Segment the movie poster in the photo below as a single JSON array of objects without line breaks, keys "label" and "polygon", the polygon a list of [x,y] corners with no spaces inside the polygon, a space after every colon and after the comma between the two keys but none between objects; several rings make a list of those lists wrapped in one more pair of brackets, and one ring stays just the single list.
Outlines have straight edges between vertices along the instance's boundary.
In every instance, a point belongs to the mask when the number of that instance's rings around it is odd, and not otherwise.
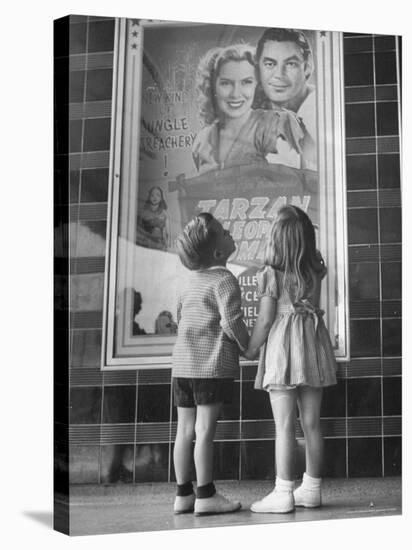
[{"label": "movie poster", "polygon": [[114,84],[109,238],[105,301],[104,367],[133,368],[168,364],[177,329],[176,306],[178,292],[188,272],[181,264],[175,249],[175,239],[187,222],[199,212],[211,212],[231,233],[237,246],[227,265],[240,282],[245,323],[250,331],[257,317],[258,305],[255,273],[263,264],[266,238],[279,207],[285,204],[295,204],[307,212],[316,227],[317,244],[328,266],[328,276],[322,298],[325,319],[338,359],[348,357],[345,237],[345,190],[343,169],[341,35],[336,32],[118,19]]}]

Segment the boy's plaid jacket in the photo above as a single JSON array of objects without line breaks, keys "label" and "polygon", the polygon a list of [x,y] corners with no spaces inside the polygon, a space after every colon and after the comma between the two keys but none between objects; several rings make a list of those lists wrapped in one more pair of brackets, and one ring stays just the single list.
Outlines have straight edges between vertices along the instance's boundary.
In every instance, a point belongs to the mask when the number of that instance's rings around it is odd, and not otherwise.
[{"label": "boy's plaid jacket", "polygon": [[196,378],[234,378],[238,375],[239,361],[239,351],[245,351],[247,347],[249,338],[241,307],[241,294],[238,282],[232,273],[224,267],[215,266],[211,268],[192,272],[189,277],[186,285],[180,295],[177,308],[178,334],[172,357],[172,373],[173,377]]}]

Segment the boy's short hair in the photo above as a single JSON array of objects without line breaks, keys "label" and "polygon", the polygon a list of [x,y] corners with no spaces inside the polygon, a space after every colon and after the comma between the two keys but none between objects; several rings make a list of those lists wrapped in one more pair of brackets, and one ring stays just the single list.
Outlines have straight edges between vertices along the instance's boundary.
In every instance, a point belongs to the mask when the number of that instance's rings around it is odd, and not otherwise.
[{"label": "boy's short hair", "polygon": [[216,238],[216,234],[210,224],[215,218],[209,213],[205,212],[198,215],[188,222],[183,231],[178,237],[176,241],[177,252],[183,265],[190,270],[196,270],[208,267],[213,263],[213,255]]}]

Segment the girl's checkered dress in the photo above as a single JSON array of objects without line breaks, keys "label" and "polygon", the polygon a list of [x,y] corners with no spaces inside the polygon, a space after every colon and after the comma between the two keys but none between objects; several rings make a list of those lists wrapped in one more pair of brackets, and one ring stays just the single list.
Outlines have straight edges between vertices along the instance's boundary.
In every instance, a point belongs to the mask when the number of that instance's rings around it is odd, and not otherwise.
[{"label": "girl's checkered dress", "polygon": [[319,309],[321,279],[326,274],[326,269],[318,276],[315,286],[310,296],[295,303],[291,302],[289,295],[283,285],[283,273],[267,266],[257,273],[258,290],[260,296],[270,296],[277,301],[276,315],[265,345],[261,349],[258,371],[255,383],[255,389],[270,389],[274,387],[287,386],[308,385],[314,387],[321,387],[336,384],[336,362],[329,334],[323,320],[323,311]]}]

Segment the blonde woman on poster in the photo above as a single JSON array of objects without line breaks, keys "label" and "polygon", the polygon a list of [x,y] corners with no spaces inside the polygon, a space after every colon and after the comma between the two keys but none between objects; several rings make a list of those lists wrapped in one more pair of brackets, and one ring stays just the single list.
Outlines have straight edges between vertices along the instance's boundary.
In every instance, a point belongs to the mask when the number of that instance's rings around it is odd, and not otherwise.
[{"label": "blonde woman on poster", "polygon": [[304,131],[293,114],[284,110],[266,111],[262,109],[252,109],[258,82],[253,48],[245,44],[237,44],[226,47],[212,48],[200,61],[197,73],[197,90],[201,117],[204,126],[197,135],[193,145],[193,158],[199,172],[222,169],[237,165],[248,165],[256,163],[267,163],[267,154],[278,154],[278,142],[283,140],[285,148],[300,154],[304,136]]}]

